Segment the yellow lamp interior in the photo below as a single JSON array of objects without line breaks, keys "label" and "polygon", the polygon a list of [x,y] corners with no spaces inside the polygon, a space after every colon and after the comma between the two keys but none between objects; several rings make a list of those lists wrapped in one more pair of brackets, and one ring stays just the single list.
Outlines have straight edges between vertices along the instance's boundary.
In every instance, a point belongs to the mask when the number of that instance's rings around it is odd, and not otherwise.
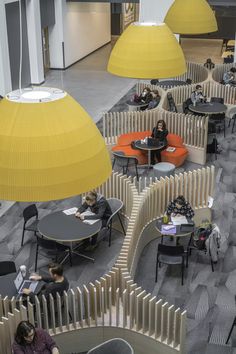
[{"label": "yellow lamp interior", "polygon": [[23,201],[44,201],[64,198],[85,192],[102,184],[111,174],[111,165],[109,155],[102,137],[94,122],[81,106],[71,96],[67,95],[62,98],[51,102],[31,103],[23,103],[13,102],[6,98],[1,101],[0,110],[1,129],[0,136],[0,199]]}]

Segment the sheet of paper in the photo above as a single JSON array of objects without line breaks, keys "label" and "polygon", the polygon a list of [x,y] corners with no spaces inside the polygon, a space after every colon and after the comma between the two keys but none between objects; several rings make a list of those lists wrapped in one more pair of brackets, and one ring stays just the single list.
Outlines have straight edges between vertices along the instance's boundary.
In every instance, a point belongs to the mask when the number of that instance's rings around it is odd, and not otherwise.
[{"label": "sheet of paper", "polygon": [[167,235],[172,235],[176,234],[176,226],[172,225],[162,225],[161,233],[164,235],[166,234]]},{"label": "sheet of paper", "polygon": [[86,224],[92,225],[100,220],[98,219],[86,219],[82,221]]},{"label": "sheet of paper", "polygon": [[71,215],[76,213],[78,209],[77,207],[72,207],[74,208],[67,209],[62,212],[67,215]]},{"label": "sheet of paper", "polygon": [[171,220],[174,226],[175,225],[187,224],[188,222],[186,218],[187,217],[180,215],[182,216],[171,216]]},{"label": "sheet of paper", "polygon": [[85,212],[81,213],[82,216],[92,216],[96,214],[92,212],[90,212],[92,211],[87,209]]}]

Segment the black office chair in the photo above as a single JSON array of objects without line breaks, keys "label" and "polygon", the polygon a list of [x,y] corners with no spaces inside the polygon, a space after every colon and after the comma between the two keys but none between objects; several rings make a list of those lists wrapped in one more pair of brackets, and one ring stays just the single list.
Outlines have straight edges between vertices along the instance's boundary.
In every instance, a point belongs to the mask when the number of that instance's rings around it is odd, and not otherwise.
[{"label": "black office chair", "polygon": [[184,102],[183,103],[182,107],[183,109],[183,113],[186,114],[193,114],[193,112],[191,112],[188,108],[190,104],[191,106],[192,102],[191,98],[189,98]]},{"label": "black office chair", "polygon": [[[38,212],[37,208],[35,204],[31,204],[23,210],[23,214],[24,222],[22,236],[21,246],[23,246],[24,239],[24,235],[25,231],[33,231],[35,236],[38,230],[37,228],[39,220],[38,219]],[[31,218],[35,217],[35,220],[28,225],[26,227],[26,225]]]},{"label": "black office chair", "polygon": [[119,151],[113,151],[113,163],[112,168],[114,168],[115,164],[122,168],[123,174],[127,174],[129,169],[129,167],[134,166],[135,168],[135,169],[137,180],[139,180],[138,169],[137,167],[138,163],[138,159],[134,156],[128,156],[123,153],[125,152]]},{"label": "black office chair", "polygon": [[72,266],[72,254],[70,246],[59,243],[55,241],[49,240],[48,240],[37,235],[36,234],[37,242],[35,258],[35,272],[37,271],[38,255],[41,254],[48,257],[52,255],[52,254],[48,255],[50,254],[40,253],[39,251],[40,247],[42,250],[48,251],[52,251],[50,253],[52,252],[55,257],[55,262],[58,263],[58,255],[61,253],[69,252],[69,256],[70,266]]},{"label": "black office chair", "polygon": [[12,261],[1,261],[0,264],[0,276],[7,275],[7,274],[16,273],[16,267],[14,262]]},{"label": "black office chair", "polygon": [[215,125],[216,133],[218,132],[216,131],[221,131],[222,127],[224,132],[224,138],[226,135],[226,118],[225,113],[218,113],[220,114],[215,114],[210,117],[209,122]]},{"label": "black office chair", "polygon": [[219,103],[224,104],[224,98],[220,97],[211,97],[210,103],[211,102],[218,102]]},{"label": "black office chair", "polygon": [[177,108],[175,102],[171,93],[169,91],[167,94],[168,108],[168,110],[172,112],[176,112],[177,114]]},{"label": "black office chair", "polygon": [[120,199],[116,198],[108,198],[107,200],[109,204],[112,211],[112,214],[108,220],[106,226],[105,226],[109,231],[109,247],[111,246],[111,242],[112,226],[113,220],[115,217],[117,215],[121,225],[124,235],[126,235],[125,229],[120,216],[119,213],[123,206],[123,202]]},{"label": "black office chair", "polygon": [[[158,266],[160,266],[163,262],[163,264],[172,265],[181,265],[182,283],[181,281],[182,286],[184,282],[184,274],[185,260],[188,256],[188,253],[184,251],[184,247],[182,245],[176,246],[171,246],[160,244],[158,244],[158,248],[156,262],[156,271],[155,282],[157,282],[158,274]],[[188,263],[187,261],[186,266],[186,268]]]}]

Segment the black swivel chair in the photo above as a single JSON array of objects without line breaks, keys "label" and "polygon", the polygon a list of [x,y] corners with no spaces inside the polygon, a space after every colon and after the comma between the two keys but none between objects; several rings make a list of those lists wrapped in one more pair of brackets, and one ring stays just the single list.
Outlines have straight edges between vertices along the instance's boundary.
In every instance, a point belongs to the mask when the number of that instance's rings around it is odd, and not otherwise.
[{"label": "black swivel chair", "polygon": [[[23,246],[24,241],[24,237],[25,231],[32,231],[36,236],[36,234],[38,230],[37,228],[39,220],[38,217],[38,212],[37,208],[35,204],[31,204],[23,210],[23,214],[24,222],[22,236],[21,246]],[[30,219],[35,218],[35,220],[29,224],[27,225],[26,225]]]},{"label": "black swivel chair", "polygon": [[176,112],[177,114],[177,108],[175,102],[171,93],[169,91],[167,94],[168,108],[168,110],[172,112]]},{"label": "black swivel chair", "polygon": [[183,107],[182,105],[183,111],[183,113],[186,114],[193,114],[193,112],[188,109],[189,105],[193,104],[192,103],[192,102],[191,98],[189,98],[184,102],[183,103]]},{"label": "black swivel chair", "polygon": [[116,198],[108,198],[107,201],[109,204],[112,211],[112,215],[110,217],[107,222],[106,227],[109,231],[109,248],[111,245],[111,240],[112,228],[113,220],[115,217],[117,215],[123,231],[124,235],[126,235],[125,229],[120,216],[119,213],[123,206],[123,202],[120,199]]},{"label": "black swivel chair", "polygon": [[211,102],[218,102],[219,103],[224,104],[224,98],[220,97],[211,97],[210,103]]},{"label": "black swivel chair", "polygon": [[221,131],[222,127],[224,132],[224,138],[226,135],[226,118],[225,113],[218,113],[220,114],[216,114],[212,115],[210,119],[209,118],[209,123],[211,123],[215,125],[216,132]]},{"label": "black swivel chair", "polygon": [[122,168],[123,174],[127,174],[129,169],[129,167],[134,166],[135,168],[135,169],[137,180],[139,179],[137,164],[138,166],[138,159],[134,156],[128,156],[123,153],[125,152],[119,151],[114,152],[113,150],[113,161],[112,168],[114,168],[115,164],[120,167]]},{"label": "black swivel chair", "polygon": [[16,273],[16,267],[14,262],[12,261],[1,261],[0,264],[0,276],[7,275],[7,274]]},{"label": "black swivel chair", "polygon": [[[184,247],[182,245],[176,246],[171,246],[160,244],[158,244],[158,248],[156,262],[156,271],[155,282],[157,282],[158,272],[158,266],[160,266],[163,262],[163,264],[172,265],[181,265],[182,283],[181,281],[182,286],[184,282],[184,275],[185,259],[189,256],[187,255],[189,254],[184,251]],[[186,268],[188,263],[187,261]]]},{"label": "black swivel chair", "polygon": [[[61,252],[62,253],[68,252],[69,254],[70,265],[72,266],[72,254],[70,246],[59,243],[55,241],[44,239],[46,238],[42,238],[37,235],[36,234],[37,242],[35,258],[35,272],[37,271],[38,255],[42,253],[38,252],[41,250],[47,251],[51,253],[50,256],[53,254],[55,257],[55,262],[58,263],[58,256]],[[43,256],[48,256],[50,255],[46,255],[44,251]]]}]

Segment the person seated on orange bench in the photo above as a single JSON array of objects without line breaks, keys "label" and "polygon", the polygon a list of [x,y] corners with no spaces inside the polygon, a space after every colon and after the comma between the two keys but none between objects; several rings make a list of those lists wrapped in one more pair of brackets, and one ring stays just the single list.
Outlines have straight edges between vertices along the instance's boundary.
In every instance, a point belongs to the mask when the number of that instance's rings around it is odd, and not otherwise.
[{"label": "person seated on orange bench", "polygon": [[154,151],[151,151],[151,163],[154,165],[156,163],[155,159],[159,162],[161,162],[161,151],[165,149],[167,145],[167,139],[168,131],[166,127],[166,124],[164,120],[159,120],[154,128],[153,128],[151,137],[160,141],[158,142],[162,142],[163,144],[164,145],[162,149]]}]

